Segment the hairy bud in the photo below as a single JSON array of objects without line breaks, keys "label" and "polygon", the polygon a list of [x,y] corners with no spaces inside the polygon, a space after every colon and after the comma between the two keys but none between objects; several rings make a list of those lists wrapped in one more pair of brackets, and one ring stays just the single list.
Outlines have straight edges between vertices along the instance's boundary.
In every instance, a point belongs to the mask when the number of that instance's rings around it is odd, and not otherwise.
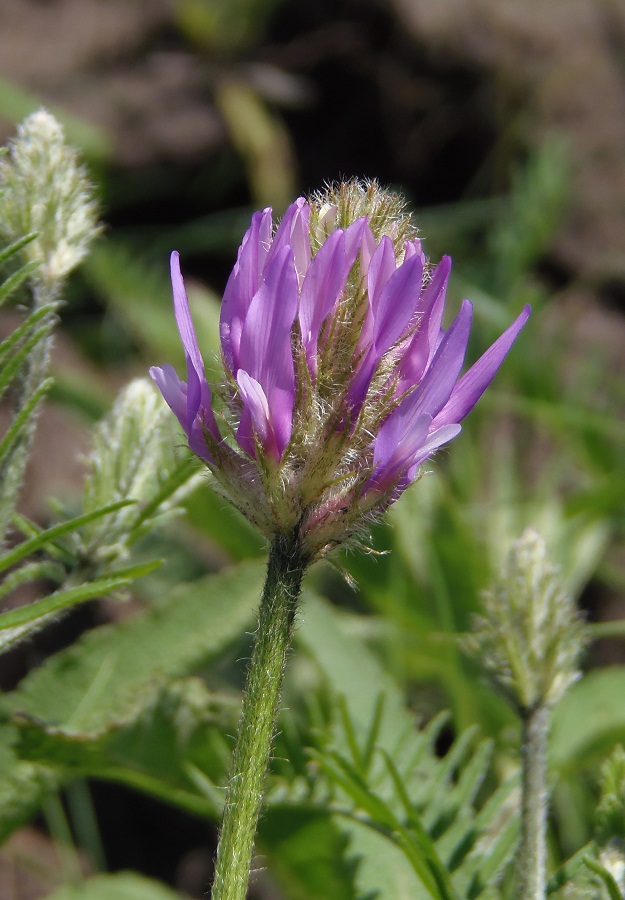
[{"label": "hairy bud", "polygon": [[23,249],[27,261],[40,261],[37,277],[47,285],[58,284],[78,265],[85,255],[91,242],[100,230],[97,224],[97,205],[85,170],[78,160],[76,152],[66,144],[62,127],[50,113],[41,109],[28,117],[18,128],[17,138],[10,145],[8,153],[0,159],[0,228],[9,240],[17,240],[34,232],[38,236]]},{"label": "hairy bud", "polygon": [[542,706],[553,707],[571,684],[580,677],[578,663],[584,643],[583,624],[572,600],[564,591],[556,568],[549,562],[542,536],[528,528],[513,545],[499,577],[483,597],[484,614],[475,618],[472,633],[465,640],[465,647],[476,656],[498,686],[518,709],[526,711]]}]

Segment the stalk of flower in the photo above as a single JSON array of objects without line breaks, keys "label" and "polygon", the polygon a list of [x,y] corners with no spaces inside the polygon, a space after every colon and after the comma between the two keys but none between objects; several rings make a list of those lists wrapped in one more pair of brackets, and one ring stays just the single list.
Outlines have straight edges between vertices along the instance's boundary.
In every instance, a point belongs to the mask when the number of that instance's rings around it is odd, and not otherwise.
[{"label": "stalk of flower", "polygon": [[471,326],[472,306],[466,299],[448,330],[441,327],[451,262],[446,256],[434,269],[427,263],[418,234],[399,197],[372,184],[349,182],[306,200],[301,198],[290,206],[275,231],[270,208],[255,214],[242,243],[222,301],[220,330],[224,379],[221,385],[210,387],[192,323],[177,253],[172,254],[171,269],[176,319],[186,355],[187,381],[182,381],[170,365],[151,369],[151,374],[187,436],[191,450],[205,462],[225,496],[266,536],[270,544],[268,574],[261,603],[260,621],[248,679],[219,845],[213,898],[244,898],[254,837],[279,704],[282,680],[301,582],[306,567],[342,543],[355,538],[415,481],[425,460],[460,433],[460,424],[487,388],[528,317],[528,306],[473,366],[460,378]]},{"label": "stalk of flower", "polygon": [[547,744],[552,710],[566,691],[580,676],[579,663],[585,641],[584,627],[571,596],[565,591],[558,571],[549,560],[544,539],[529,527],[512,546],[498,578],[483,596],[484,614],[474,618],[472,633],[465,637],[464,646],[479,662],[498,688],[519,714],[522,726],[521,837],[518,857],[520,881],[518,897],[522,900],[544,900],[547,893]]}]

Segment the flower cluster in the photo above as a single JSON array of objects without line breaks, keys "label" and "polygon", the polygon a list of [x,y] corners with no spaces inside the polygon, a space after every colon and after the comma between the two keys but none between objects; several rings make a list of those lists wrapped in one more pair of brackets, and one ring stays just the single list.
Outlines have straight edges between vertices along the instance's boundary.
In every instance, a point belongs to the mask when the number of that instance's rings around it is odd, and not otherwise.
[{"label": "flower cluster", "polygon": [[181,381],[171,366],[150,369],[154,379],[187,435],[191,450],[204,460],[231,501],[268,536],[297,527],[311,559],[352,535],[365,518],[381,512],[417,478],[420,466],[440,447],[459,434],[461,421],[485,391],[529,315],[529,307],[461,378],[473,307],[466,299],[446,332],[441,326],[451,262],[446,256],[430,270],[415,229],[398,196],[381,190],[377,185],[349,182],[307,201],[301,198],[291,205],[275,230],[270,209],[254,214],[223,296],[220,325],[224,383],[211,391],[192,323],[177,253],[172,253],[171,266],[175,313],[187,360],[187,381]]}]

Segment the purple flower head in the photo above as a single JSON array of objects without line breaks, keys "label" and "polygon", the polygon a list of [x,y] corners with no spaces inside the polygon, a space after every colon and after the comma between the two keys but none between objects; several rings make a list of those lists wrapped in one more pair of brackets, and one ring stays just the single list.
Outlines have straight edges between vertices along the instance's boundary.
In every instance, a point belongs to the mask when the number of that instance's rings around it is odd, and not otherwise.
[{"label": "purple flower head", "polygon": [[349,182],[310,200],[297,199],[274,230],[270,208],[254,214],[223,295],[220,323],[224,383],[211,392],[192,324],[177,253],[172,253],[171,266],[175,314],[187,361],[187,382],[181,381],[171,366],[150,369],[153,378],[187,435],[191,450],[205,461],[226,494],[266,535],[298,526],[312,558],[352,535],[365,516],[381,512],[417,478],[420,466],[441,446],[459,434],[461,422],[486,390],[529,315],[528,306],[465,375],[461,375],[471,324],[472,306],[466,299],[447,331],[441,325],[451,263],[447,256],[432,270],[428,265],[415,230],[398,197],[371,185]]}]

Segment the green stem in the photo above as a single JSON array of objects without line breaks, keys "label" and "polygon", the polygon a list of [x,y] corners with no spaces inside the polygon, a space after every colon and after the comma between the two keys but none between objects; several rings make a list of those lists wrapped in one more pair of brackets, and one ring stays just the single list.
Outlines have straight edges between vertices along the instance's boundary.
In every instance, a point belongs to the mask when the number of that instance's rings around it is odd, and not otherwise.
[{"label": "green stem", "polygon": [[526,711],[523,717],[522,784],[522,825],[521,844],[519,856],[519,868],[521,879],[521,890],[520,897],[524,900],[544,900],[546,879],[546,846],[547,800],[546,769],[547,741],[549,726],[549,708],[543,705],[538,705],[534,708]]},{"label": "green stem", "polygon": [[275,536],[270,547],[266,580],[261,601],[258,627],[247,679],[237,739],[226,797],[224,814],[218,846],[212,900],[244,900],[247,890],[256,829],[263,797],[265,782],[280,704],[285,664],[290,645],[301,584],[307,561],[302,554],[298,533],[297,529],[290,533]]}]

